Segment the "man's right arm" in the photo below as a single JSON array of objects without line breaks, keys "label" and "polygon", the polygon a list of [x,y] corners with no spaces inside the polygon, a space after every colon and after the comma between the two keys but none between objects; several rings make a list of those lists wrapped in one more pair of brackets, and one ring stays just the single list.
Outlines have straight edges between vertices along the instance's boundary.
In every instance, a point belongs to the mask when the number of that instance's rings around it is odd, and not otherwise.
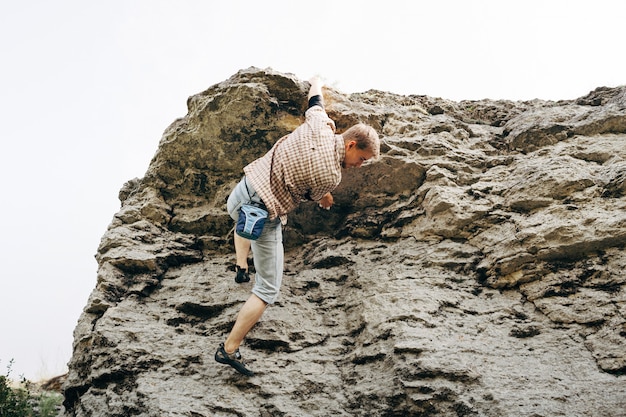
[{"label": "man's right arm", "polygon": [[324,104],[322,91],[323,83],[319,77],[315,76],[309,80],[311,86],[308,95],[308,107],[310,108],[317,105],[324,108]]}]

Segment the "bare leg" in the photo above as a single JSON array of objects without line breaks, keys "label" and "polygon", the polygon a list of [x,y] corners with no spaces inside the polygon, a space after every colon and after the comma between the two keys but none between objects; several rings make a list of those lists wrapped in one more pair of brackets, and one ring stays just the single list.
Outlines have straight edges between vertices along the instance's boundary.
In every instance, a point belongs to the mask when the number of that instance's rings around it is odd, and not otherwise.
[{"label": "bare leg", "polygon": [[235,233],[234,236],[234,243],[236,255],[236,263],[241,269],[248,270],[248,256],[250,252],[251,243],[250,240],[244,238]]},{"label": "bare leg", "polygon": [[266,308],[267,304],[253,293],[243,306],[238,315],[235,323],[224,345],[224,348],[227,353],[231,353],[238,349],[243,340],[246,335],[259,320]]}]

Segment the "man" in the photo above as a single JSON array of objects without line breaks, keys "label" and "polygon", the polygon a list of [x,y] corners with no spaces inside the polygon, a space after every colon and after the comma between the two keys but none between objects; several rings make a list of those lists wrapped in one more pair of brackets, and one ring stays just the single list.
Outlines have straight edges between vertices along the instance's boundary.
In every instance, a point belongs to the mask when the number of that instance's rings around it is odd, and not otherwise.
[{"label": "man", "polygon": [[242,374],[249,376],[254,374],[244,363],[239,352],[239,347],[246,335],[259,320],[268,304],[274,303],[278,296],[282,280],[284,251],[282,241],[282,226],[287,220],[287,214],[295,209],[304,200],[316,201],[323,209],[330,209],[334,202],[331,193],[341,181],[342,168],[360,167],[365,161],[378,158],[380,153],[380,141],[375,129],[363,124],[356,124],[341,135],[335,135],[335,124],[325,113],[321,80],[316,77],[310,80],[311,85],[308,97],[309,107],[305,115],[306,120],[295,131],[279,140],[267,153],[244,168],[245,176],[232,192],[227,203],[227,211],[236,222],[241,206],[252,201],[265,206],[269,214],[261,236],[252,242],[238,235],[234,236],[237,265],[236,281],[240,283],[249,281],[247,258],[251,247],[256,273],[252,294],[240,310],[235,323],[225,342],[221,344],[215,355],[216,361],[229,365]]}]

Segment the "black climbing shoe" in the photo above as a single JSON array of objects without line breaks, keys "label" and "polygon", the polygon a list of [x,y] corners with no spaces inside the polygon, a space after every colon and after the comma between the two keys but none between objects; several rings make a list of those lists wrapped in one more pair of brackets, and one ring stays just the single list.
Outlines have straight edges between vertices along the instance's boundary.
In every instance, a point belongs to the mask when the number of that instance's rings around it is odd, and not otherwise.
[{"label": "black climbing shoe", "polygon": [[242,374],[248,376],[253,376],[254,372],[246,367],[246,366],[242,359],[242,358],[238,348],[234,353],[230,354],[227,353],[224,348],[224,343],[221,343],[215,355],[215,360],[220,363],[229,365],[237,371]]},{"label": "black climbing shoe", "polygon": [[237,265],[235,267],[236,273],[235,282],[238,283],[242,283],[249,282],[250,278],[248,270],[244,269],[243,269]]}]

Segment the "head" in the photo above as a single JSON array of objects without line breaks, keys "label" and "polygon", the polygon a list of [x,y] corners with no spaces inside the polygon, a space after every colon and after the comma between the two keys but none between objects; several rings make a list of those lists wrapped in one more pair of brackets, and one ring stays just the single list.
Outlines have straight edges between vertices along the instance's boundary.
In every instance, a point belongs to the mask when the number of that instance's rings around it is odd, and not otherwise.
[{"label": "head", "polygon": [[345,147],[345,157],[341,167],[345,168],[360,167],[365,161],[378,159],[380,155],[380,140],[377,133],[372,127],[360,123],[350,128],[342,134]]}]

